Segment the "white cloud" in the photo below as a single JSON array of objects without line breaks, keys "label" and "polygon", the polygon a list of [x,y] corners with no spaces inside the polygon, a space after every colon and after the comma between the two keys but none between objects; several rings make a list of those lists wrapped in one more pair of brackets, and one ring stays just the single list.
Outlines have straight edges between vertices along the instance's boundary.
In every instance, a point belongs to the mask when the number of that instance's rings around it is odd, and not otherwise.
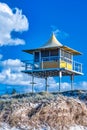
[{"label": "white cloud", "polygon": [[[9,59],[7,60],[1,61],[2,72],[1,70],[0,75],[0,84],[12,85],[19,86],[17,85],[23,86],[28,86],[27,90],[26,87],[25,88],[25,90],[23,87],[23,91],[27,91],[25,92],[31,91],[31,84],[30,84],[32,81],[32,77],[28,75],[21,72],[21,70],[25,69],[21,66],[25,65],[18,59],[12,60],[14,59]],[[39,78],[34,78],[34,82],[36,83],[34,86],[34,90],[37,91],[41,91],[39,90],[44,91],[45,89],[45,80],[40,78],[38,79]],[[59,83],[57,83],[55,79],[53,77],[49,77],[48,80],[48,86],[49,84],[48,90],[51,91],[58,91],[59,89]],[[87,82],[85,81],[81,81],[83,82],[75,83],[74,84],[74,89],[87,89]],[[61,85],[61,91],[70,90],[71,88],[71,84],[67,82],[62,82]]]},{"label": "white cloud", "polygon": [[68,37],[69,35],[69,34],[63,31],[62,31],[55,26],[56,25],[51,25],[52,32],[56,35],[55,36],[59,38],[60,39],[64,39]]},{"label": "white cloud", "polygon": [[75,85],[76,88],[78,89],[87,90],[87,81],[84,81],[80,82],[76,84]]},{"label": "white cloud", "polygon": [[0,60],[4,57],[2,56],[4,55],[0,54]]},{"label": "white cloud", "polygon": [[23,63],[18,59],[12,60],[14,59],[7,59],[9,60],[2,61],[1,66],[2,66],[2,70],[0,74],[0,81],[2,84],[17,85],[28,85],[29,83],[28,77],[27,74],[25,78],[25,75],[22,73],[21,72]]},{"label": "white cloud", "polygon": [[[1,61],[2,72],[1,70],[0,75],[0,82],[1,84],[12,85],[18,85],[27,86],[31,86],[31,84],[30,84],[32,81],[32,77],[28,75],[21,72],[21,71],[25,69],[23,66],[25,65],[18,59],[12,60],[14,59],[9,59],[7,60]],[[34,78],[34,79],[35,84],[36,82],[35,87],[39,86],[37,87],[42,88],[44,87],[44,79],[39,79],[38,81],[38,78]]]},{"label": "white cloud", "polygon": [[17,8],[16,7],[13,11],[7,4],[3,3],[0,3],[0,46],[7,45],[17,45],[21,44],[22,45],[26,42],[22,39],[20,39],[16,37],[14,40],[11,35],[11,34],[13,31],[18,32],[27,31],[28,29],[28,20],[25,15],[22,14],[22,10],[20,10]]},{"label": "white cloud", "polygon": [[87,87],[87,81],[83,81],[82,84],[80,83],[80,87],[82,85],[83,87]]},{"label": "white cloud", "polygon": [[4,69],[4,70],[11,69],[11,71],[20,72],[22,69],[23,63],[18,59],[12,60],[14,59],[10,59],[2,61],[2,63],[1,63]]},{"label": "white cloud", "polygon": [[[29,86],[27,89],[28,92],[29,90],[30,92],[31,88],[32,77],[28,75],[21,72],[21,70],[25,69],[21,66],[25,66],[24,65],[19,59],[12,60],[14,59],[9,59],[7,60],[1,61],[2,72],[1,70],[0,75],[0,84],[13,85],[17,86],[18,85],[25,86]],[[45,80],[40,78],[38,79],[39,78],[34,78],[34,82],[37,84],[34,85],[35,91],[45,90]],[[52,89],[55,85],[56,87],[56,83],[55,80],[51,77],[49,78],[48,79],[48,83]],[[26,88],[25,89],[26,91]]]},{"label": "white cloud", "polygon": [[[74,81],[73,88],[74,89],[76,89],[87,90],[87,81],[80,81],[82,82],[77,82],[75,83]],[[62,82],[64,83],[61,83],[61,91],[70,90],[71,90],[71,83],[66,82]]]}]

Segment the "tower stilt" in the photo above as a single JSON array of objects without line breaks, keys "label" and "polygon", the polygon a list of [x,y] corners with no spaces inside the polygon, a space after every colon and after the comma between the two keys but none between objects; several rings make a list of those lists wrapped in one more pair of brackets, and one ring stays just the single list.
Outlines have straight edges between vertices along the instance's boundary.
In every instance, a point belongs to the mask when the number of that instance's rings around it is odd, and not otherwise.
[{"label": "tower stilt", "polygon": [[34,91],[34,76],[32,76],[32,94]]},{"label": "tower stilt", "polygon": [[71,90],[75,89],[74,88],[73,84],[74,82],[73,83],[74,79],[74,75],[72,73],[71,78]]},{"label": "tower stilt", "polygon": [[45,79],[45,90],[47,93],[47,86],[48,88],[47,81],[47,76]]},{"label": "tower stilt", "polygon": [[30,83],[32,86],[32,93],[34,93],[34,83],[35,85],[34,81],[34,77],[32,73],[32,81]]},{"label": "tower stilt", "polygon": [[59,71],[59,92],[61,88],[61,83],[62,73],[63,72]]}]

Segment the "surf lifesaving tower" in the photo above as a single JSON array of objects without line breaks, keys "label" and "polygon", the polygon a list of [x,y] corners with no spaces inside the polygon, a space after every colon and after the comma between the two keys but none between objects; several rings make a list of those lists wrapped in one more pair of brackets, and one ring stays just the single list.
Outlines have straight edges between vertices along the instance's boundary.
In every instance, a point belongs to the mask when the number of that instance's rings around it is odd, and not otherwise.
[{"label": "surf lifesaving tower", "polygon": [[74,56],[79,55],[81,55],[81,53],[67,46],[61,44],[57,39],[53,33],[50,39],[49,39],[47,43],[46,43],[42,46],[39,48],[27,50],[23,50],[23,51],[33,55],[33,61],[24,61],[25,63],[25,70],[21,71],[28,74],[32,76],[32,80],[31,85],[32,83],[32,93],[33,91],[34,81],[34,77],[43,78],[45,79],[45,90],[46,92],[48,87],[47,78],[49,77],[53,77],[58,76],[59,78],[59,92],[61,88],[61,82],[62,76],[70,76],[71,82],[71,89],[73,89],[73,84],[74,76],[77,75],[82,75],[82,64],[75,61],[74,60]]}]

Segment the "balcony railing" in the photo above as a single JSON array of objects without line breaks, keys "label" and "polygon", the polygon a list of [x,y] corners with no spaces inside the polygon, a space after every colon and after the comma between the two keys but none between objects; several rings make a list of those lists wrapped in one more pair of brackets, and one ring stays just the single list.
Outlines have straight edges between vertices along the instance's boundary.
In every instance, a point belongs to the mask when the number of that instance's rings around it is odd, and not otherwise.
[{"label": "balcony railing", "polygon": [[42,69],[44,69],[43,65],[44,67],[44,62],[49,62],[50,65],[50,62],[58,62],[58,64],[63,63],[66,65],[62,68],[69,69],[68,66],[70,63],[72,67],[72,70],[77,72],[82,73],[82,64],[78,62],[74,61],[73,61],[70,59],[63,57],[60,58],[60,61],[58,56],[52,56],[50,57],[43,57],[40,62],[35,62],[32,60],[28,61],[30,60],[27,60],[23,61],[25,65],[25,70],[30,70],[39,69],[37,70]]}]

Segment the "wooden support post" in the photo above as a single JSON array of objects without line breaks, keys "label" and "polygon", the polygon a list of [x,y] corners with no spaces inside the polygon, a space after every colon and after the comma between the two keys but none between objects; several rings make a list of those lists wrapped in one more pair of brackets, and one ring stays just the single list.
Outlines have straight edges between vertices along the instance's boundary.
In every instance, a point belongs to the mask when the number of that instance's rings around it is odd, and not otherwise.
[{"label": "wooden support post", "polygon": [[74,75],[72,73],[71,78],[71,90],[75,89],[73,87]]},{"label": "wooden support post", "polygon": [[45,90],[47,93],[47,86],[48,88],[47,81],[47,76],[45,79]]},{"label": "wooden support post", "polygon": [[34,77],[32,72],[32,81],[30,83],[32,86],[32,94],[34,91],[34,83],[35,85],[34,81]]},{"label": "wooden support post", "polygon": [[61,88],[61,83],[62,73],[63,72],[59,71],[59,92]]},{"label": "wooden support post", "polygon": [[34,77],[32,73],[32,94],[34,91]]}]

